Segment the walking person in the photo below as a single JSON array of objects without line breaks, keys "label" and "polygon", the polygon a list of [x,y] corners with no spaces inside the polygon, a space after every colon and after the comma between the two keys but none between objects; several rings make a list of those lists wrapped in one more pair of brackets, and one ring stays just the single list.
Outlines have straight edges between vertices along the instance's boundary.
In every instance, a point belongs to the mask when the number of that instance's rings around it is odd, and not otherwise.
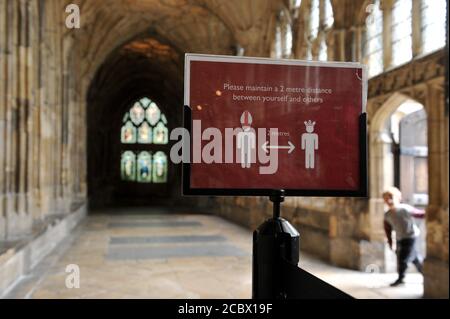
[{"label": "walking person", "polygon": [[398,286],[403,284],[405,275],[409,262],[412,262],[420,273],[423,273],[423,259],[416,249],[416,244],[420,231],[413,218],[424,218],[425,214],[423,210],[417,209],[410,205],[401,203],[402,195],[399,189],[392,187],[383,193],[383,199],[389,210],[384,214],[384,226],[390,249],[393,249],[392,231],[395,231],[396,241],[397,267],[398,273],[398,279],[390,285],[393,287]]}]

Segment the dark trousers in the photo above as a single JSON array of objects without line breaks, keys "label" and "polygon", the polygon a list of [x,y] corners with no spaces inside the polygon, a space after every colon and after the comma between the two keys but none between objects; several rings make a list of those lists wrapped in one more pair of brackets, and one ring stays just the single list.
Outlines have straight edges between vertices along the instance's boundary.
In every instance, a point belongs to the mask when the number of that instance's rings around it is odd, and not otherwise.
[{"label": "dark trousers", "polygon": [[409,239],[404,239],[397,241],[397,265],[399,276],[399,278],[403,279],[408,266],[408,263],[411,262],[414,264],[419,272],[422,273],[423,269],[423,260],[417,251],[415,246],[416,240],[415,238],[407,238]]}]

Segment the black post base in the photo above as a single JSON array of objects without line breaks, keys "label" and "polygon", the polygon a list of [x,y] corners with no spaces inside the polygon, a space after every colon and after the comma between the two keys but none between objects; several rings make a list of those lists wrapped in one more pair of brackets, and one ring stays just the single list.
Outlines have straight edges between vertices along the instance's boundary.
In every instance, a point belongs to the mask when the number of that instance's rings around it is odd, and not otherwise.
[{"label": "black post base", "polygon": [[253,236],[253,276],[252,295],[253,299],[337,299],[348,299],[352,297],[305,271],[297,266],[299,261],[299,244],[300,236],[296,229],[286,220],[280,217],[280,203],[284,200],[283,191],[277,191],[270,199],[274,204],[274,214],[273,218],[267,220],[254,231]]}]

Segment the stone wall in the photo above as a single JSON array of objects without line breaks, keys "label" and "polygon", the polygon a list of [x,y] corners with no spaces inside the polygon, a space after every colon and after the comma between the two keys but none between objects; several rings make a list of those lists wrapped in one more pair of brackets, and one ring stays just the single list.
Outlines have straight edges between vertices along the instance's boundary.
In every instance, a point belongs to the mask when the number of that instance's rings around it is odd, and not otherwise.
[{"label": "stone wall", "polygon": [[[355,269],[364,269],[368,264],[377,263],[382,267],[383,261],[380,254],[383,250],[379,251],[383,246],[377,245],[372,248],[368,241],[368,237],[360,225],[364,224],[364,218],[367,214],[367,200],[355,199],[296,197],[288,197],[282,205],[282,217],[290,221],[300,233],[300,247],[302,251],[311,253],[335,265]],[[266,219],[272,217],[272,203],[265,197],[216,197],[214,213],[249,228],[254,230]],[[377,253],[380,259],[376,260]]]},{"label": "stone wall", "polygon": [[58,1],[21,0],[16,1],[0,0],[0,204],[0,241],[8,241],[17,239],[32,233],[33,227],[42,223],[53,214],[70,213],[72,204],[85,200],[85,162],[83,157],[84,139],[84,121],[74,91],[76,90],[69,78],[74,68],[67,56],[67,50],[71,42],[63,36],[65,30],[63,22],[65,13],[63,3]]}]

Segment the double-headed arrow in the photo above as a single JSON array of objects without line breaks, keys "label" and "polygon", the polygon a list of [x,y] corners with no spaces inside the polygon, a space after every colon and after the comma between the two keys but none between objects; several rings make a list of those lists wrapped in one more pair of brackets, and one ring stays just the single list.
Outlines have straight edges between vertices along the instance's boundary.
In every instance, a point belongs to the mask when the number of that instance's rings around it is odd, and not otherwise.
[{"label": "double-headed arrow", "polygon": [[288,141],[289,146],[282,146],[276,145],[274,146],[270,145],[269,147],[268,143],[270,142],[266,141],[262,146],[262,148],[267,154],[269,148],[270,149],[289,149],[288,154],[292,153],[292,152],[295,148],[294,144],[292,142]]}]

